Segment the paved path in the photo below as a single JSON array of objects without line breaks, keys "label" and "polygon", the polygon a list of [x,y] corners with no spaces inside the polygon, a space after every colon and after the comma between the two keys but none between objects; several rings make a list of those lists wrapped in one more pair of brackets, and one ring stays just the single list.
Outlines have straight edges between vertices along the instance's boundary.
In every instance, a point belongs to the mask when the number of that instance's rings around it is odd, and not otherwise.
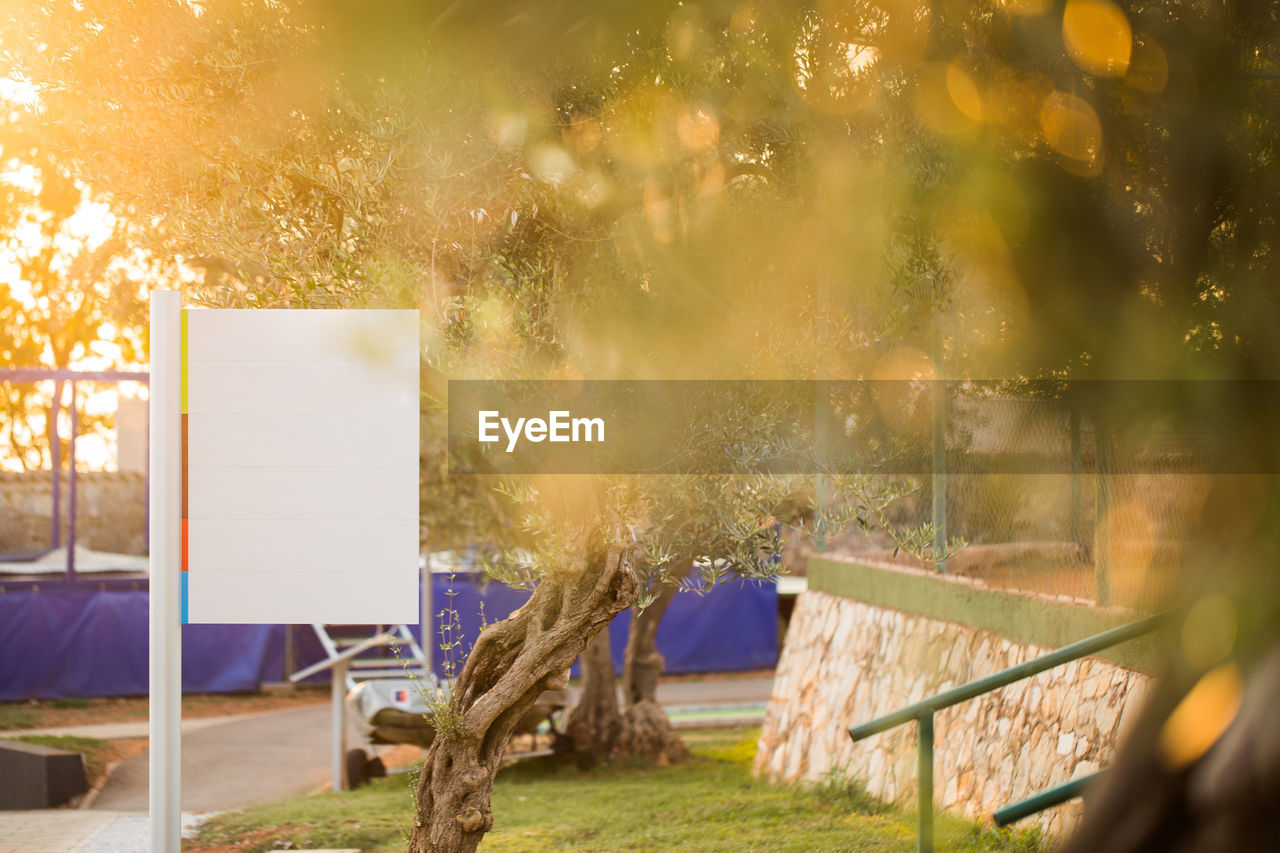
[{"label": "paved path", "polygon": [[658,685],[658,701],[665,707],[671,708],[681,706],[725,706],[766,705],[770,697],[773,681],[772,675],[747,678],[712,678],[697,681],[687,680],[662,683]]},{"label": "paved path", "polygon": [[[148,817],[146,813],[126,813],[84,810],[51,809],[36,811],[0,811],[0,853],[148,853]],[[182,818],[184,833],[195,827],[203,817],[183,813]]]},{"label": "paved path", "polygon": [[[47,728],[0,731],[0,739],[27,736],[73,736],[105,740],[127,738],[146,738],[149,733],[149,724],[147,720],[132,721]],[[208,717],[186,718],[181,721],[181,730],[184,735],[205,728],[255,717],[260,714],[246,714]]]},{"label": "paved path", "polygon": [[0,853],[67,853],[78,848],[91,837],[106,828],[114,816],[107,813],[70,810],[42,810],[38,811],[0,811]]},{"label": "paved path", "polygon": [[[270,802],[321,788],[329,777],[329,706],[319,705],[236,718],[182,733],[182,806],[189,812],[224,810]],[[148,804],[148,752],[143,752],[120,763],[92,805],[93,809],[121,811],[146,811]]]}]

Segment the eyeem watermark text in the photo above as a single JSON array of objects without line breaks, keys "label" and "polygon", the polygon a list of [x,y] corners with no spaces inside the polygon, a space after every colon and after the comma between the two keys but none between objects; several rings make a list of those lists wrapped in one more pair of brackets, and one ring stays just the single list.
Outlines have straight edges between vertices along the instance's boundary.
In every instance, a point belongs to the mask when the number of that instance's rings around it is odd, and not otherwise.
[{"label": "eyeem watermark text", "polygon": [[534,443],[546,441],[557,443],[587,443],[604,441],[604,418],[574,418],[568,410],[549,410],[547,418],[516,418],[514,423],[496,410],[480,410],[478,414],[478,433],[479,441],[486,444],[500,441],[499,426],[507,439],[506,453],[513,453],[521,438]]}]

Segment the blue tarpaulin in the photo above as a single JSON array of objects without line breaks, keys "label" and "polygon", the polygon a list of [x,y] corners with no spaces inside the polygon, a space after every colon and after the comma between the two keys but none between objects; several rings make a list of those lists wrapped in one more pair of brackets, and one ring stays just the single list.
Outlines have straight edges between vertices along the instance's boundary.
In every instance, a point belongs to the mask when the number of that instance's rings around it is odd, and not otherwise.
[{"label": "blue tarpaulin", "polygon": [[[683,592],[674,597],[658,629],[657,646],[665,661],[664,670],[671,674],[722,671],[736,671],[774,667],[778,653],[778,613],[776,588],[770,583],[728,581],[703,594]],[[433,607],[437,618],[450,599],[461,627],[463,649],[470,647],[481,627],[481,601],[484,605],[483,618],[490,622],[503,618],[527,601],[529,592],[478,580],[476,575],[456,575],[451,585],[448,576],[435,576]],[[630,625],[630,613],[624,611],[609,626],[614,667],[621,671]],[[438,646],[440,618],[435,619]],[[436,670],[444,674],[438,661]],[[452,599],[446,594],[452,588]]]},{"label": "blue tarpaulin", "polygon": [[[11,588],[0,596],[0,701],[107,696],[146,695],[148,680],[148,592],[144,589],[101,589],[86,587],[41,586],[38,591]],[[669,673],[741,670],[772,667],[777,659],[777,596],[773,585],[733,581],[702,595],[685,593],[675,596],[656,637]],[[244,692],[258,689],[263,682],[284,680],[284,626],[272,625],[183,625],[182,630],[183,690],[191,693]],[[474,574],[436,575],[433,579],[433,610],[440,612],[451,599],[463,631],[459,655],[473,644],[483,618],[491,623],[503,618],[527,600],[528,592],[482,581]],[[294,628],[298,668],[320,659],[320,647],[308,625]],[[630,616],[624,612],[609,626],[615,666],[621,668]],[[437,650],[437,671],[444,669]]]},{"label": "blue tarpaulin", "polygon": [[[109,590],[43,587],[37,592],[8,592],[0,597],[0,700],[146,695],[148,684],[148,594],[146,590]],[[182,627],[183,687],[186,692],[236,692],[256,690],[263,681],[279,680],[283,666],[283,630],[282,626],[230,625],[188,625]]]}]

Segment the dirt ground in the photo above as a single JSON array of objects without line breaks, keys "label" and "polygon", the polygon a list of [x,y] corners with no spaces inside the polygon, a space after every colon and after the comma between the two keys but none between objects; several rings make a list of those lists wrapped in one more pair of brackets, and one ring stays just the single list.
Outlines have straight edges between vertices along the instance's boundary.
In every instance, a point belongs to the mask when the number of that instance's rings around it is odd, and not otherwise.
[{"label": "dirt ground", "polygon": [[[148,718],[148,697],[109,697],[103,698],[0,703],[0,730],[58,728],[105,723],[143,721]],[[192,694],[183,697],[182,714],[184,718],[196,718],[257,713],[323,703],[329,700],[328,688],[320,689],[305,688],[290,694],[279,695],[267,693],[241,694]]]},{"label": "dirt ground", "polygon": [[[1033,591],[1043,595],[1063,595],[1088,601],[1095,601],[1097,580],[1092,566],[1059,566],[1030,570],[1009,566],[992,566],[968,569],[963,575],[980,579],[992,587],[1017,592]],[[1142,610],[1157,608],[1160,602],[1158,594],[1163,588],[1153,584],[1146,573],[1113,569],[1110,581],[1111,604]]]},{"label": "dirt ground", "polygon": [[[1096,600],[1097,582],[1094,569],[1077,545],[1066,543],[1012,543],[995,545],[970,545],[959,551],[947,564],[947,573],[980,580],[992,588],[1015,592],[1054,596],[1066,596],[1086,601]],[[1117,547],[1117,558],[1110,570],[1110,599],[1112,604],[1139,610],[1157,609],[1174,584],[1174,578],[1161,573],[1149,558],[1154,549],[1142,549],[1130,542]],[[922,564],[913,557],[887,549],[862,549],[845,552],[842,556],[879,563],[922,568]]]}]

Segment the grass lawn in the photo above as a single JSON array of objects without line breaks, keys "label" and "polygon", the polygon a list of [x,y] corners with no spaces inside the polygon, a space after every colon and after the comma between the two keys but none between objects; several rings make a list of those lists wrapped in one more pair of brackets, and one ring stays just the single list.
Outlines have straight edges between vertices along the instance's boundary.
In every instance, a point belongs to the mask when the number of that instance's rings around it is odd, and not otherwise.
[{"label": "grass lawn", "polygon": [[[570,765],[543,760],[522,761],[500,774],[492,797],[496,826],[480,847],[492,853],[547,853],[554,851],[660,851],[679,849],[710,852],[909,851],[915,850],[915,815],[880,805],[855,789],[833,785],[808,790],[772,786],[751,778],[750,767],[758,732],[755,728],[689,732],[686,738],[696,758],[686,765],[661,768],[622,762],[583,773]],[[286,841],[297,847],[353,847],[369,853],[405,850],[404,830],[413,813],[411,779],[399,774],[356,792],[305,797],[216,817],[204,825],[198,839],[184,843],[184,850],[224,853],[281,849]],[[972,824],[939,814],[937,825],[938,849],[958,851],[1039,851],[1035,837],[981,829]]]}]

